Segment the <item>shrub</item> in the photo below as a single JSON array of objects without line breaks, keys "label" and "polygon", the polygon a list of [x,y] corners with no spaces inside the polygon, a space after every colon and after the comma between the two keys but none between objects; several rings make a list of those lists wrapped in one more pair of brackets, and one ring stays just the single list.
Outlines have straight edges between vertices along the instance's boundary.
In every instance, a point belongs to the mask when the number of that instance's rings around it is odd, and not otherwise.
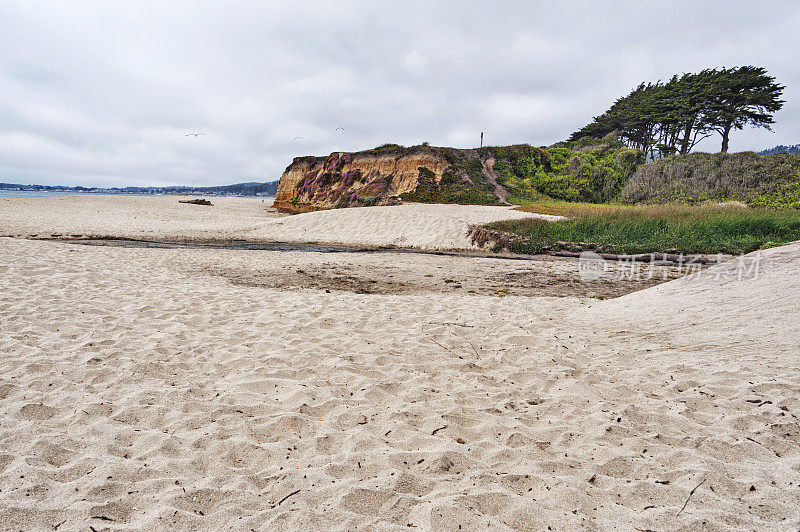
[{"label": "shrub", "polygon": [[637,203],[674,202],[693,204],[709,201],[739,201],[752,206],[800,207],[800,155],[780,154],[760,157],[752,152],[727,154],[696,153],[680,156],[666,157],[638,168],[622,191],[621,198],[624,202]]},{"label": "shrub", "polygon": [[390,143],[386,143],[376,147],[374,150],[391,150],[404,149],[404,146],[398,144]]},{"label": "shrub", "polygon": [[513,202],[522,202],[543,196],[569,201],[606,202],[616,199],[626,181],[644,160],[641,151],[626,148],[620,143],[612,139],[582,139],[564,147],[544,149],[526,145],[495,148],[489,148],[496,161],[494,167],[499,182],[511,190]]}]

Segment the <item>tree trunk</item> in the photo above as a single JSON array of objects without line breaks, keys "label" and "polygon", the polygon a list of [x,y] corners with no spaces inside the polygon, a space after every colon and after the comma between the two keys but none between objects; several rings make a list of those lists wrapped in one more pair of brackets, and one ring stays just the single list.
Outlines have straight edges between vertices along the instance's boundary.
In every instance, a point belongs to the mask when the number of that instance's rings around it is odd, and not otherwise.
[{"label": "tree trunk", "polygon": [[691,132],[693,128],[694,120],[690,121],[687,121],[686,126],[684,132],[684,136],[681,141],[680,154],[687,154],[690,149],[690,142]]},{"label": "tree trunk", "polygon": [[722,133],[722,140],[721,153],[727,153],[729,146],[729,135],[732,128],[732,123],[726,125]]}]

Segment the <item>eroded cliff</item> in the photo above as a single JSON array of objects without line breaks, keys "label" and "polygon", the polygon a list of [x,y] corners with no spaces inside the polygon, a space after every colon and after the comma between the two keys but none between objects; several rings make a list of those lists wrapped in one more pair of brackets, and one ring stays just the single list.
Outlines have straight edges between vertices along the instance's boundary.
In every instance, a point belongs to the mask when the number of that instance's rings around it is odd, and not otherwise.
[{"label": "eroded cliff", "polygon": [[404,201],[479,204],[498,204],[505,200],[504,190],[497,183],[493,174],[489,152],[425,146],[406,148],[395,145],[387,145],[376,149],[352,153],[336,152],[326,157],[297,157],[281,176],[274,204],[280,211],[296,213],[335,208],[394,204]]}]

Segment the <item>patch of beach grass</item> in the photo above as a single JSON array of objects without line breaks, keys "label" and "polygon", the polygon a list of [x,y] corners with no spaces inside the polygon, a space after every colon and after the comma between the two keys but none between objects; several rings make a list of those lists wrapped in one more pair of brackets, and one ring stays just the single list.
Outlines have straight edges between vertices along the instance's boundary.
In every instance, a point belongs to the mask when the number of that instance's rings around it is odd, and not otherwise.
[{"label": "patch of beach grass", "polygon": [[561,215],[566,218],[554,222],[538,219],[525,219],[496,222],[487,226],[492,229],[508,232],[523,237],[513,245],[516,252],[535,253],[572,244],[580,248],[619,253],[673,252],[691,254],[739,254],[800,240],[800,211],[763,208],[748,208],[735,205],[706,205],[700,206],[658,205],[626,206],[544,201],[518,208],[526,212]]}]

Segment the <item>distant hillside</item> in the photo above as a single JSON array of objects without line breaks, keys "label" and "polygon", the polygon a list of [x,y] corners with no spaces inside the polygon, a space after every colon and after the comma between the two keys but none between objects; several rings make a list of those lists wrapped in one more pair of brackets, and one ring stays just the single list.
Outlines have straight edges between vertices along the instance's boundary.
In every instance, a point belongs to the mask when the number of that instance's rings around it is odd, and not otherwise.
[{"label": "distant hillside", "polygon": [[707,201],[739,201],[752,206],[767,206],[800,208],[800,154],[780,154],[760,156],[753,152],[725,153],[692,153],[687,155],[666,157],[640,167],[626,184],[621,195],[622,201],[634,203],[697,203]]},{"label": "distant hillside", "polygon": [[278,181],[264,183],[249,182],[227,185],[204,187],[177,186],[161,187],[111,187],[107,188],[97,187],[85,187],[79,186],[73,187],[57,185],[29,185],[0,182],[0,190],[58,191],[105,194],[160,194],[183,195],[217,195],[256,196],[275,196],[278,186]]},{"label": "distant hillside", "polygon": [[758,152],[758,155],[762,156],[780,154],[784,153],[793,154],[800,154],[800,144],[788,146],[781,145],[765,150]]}]

